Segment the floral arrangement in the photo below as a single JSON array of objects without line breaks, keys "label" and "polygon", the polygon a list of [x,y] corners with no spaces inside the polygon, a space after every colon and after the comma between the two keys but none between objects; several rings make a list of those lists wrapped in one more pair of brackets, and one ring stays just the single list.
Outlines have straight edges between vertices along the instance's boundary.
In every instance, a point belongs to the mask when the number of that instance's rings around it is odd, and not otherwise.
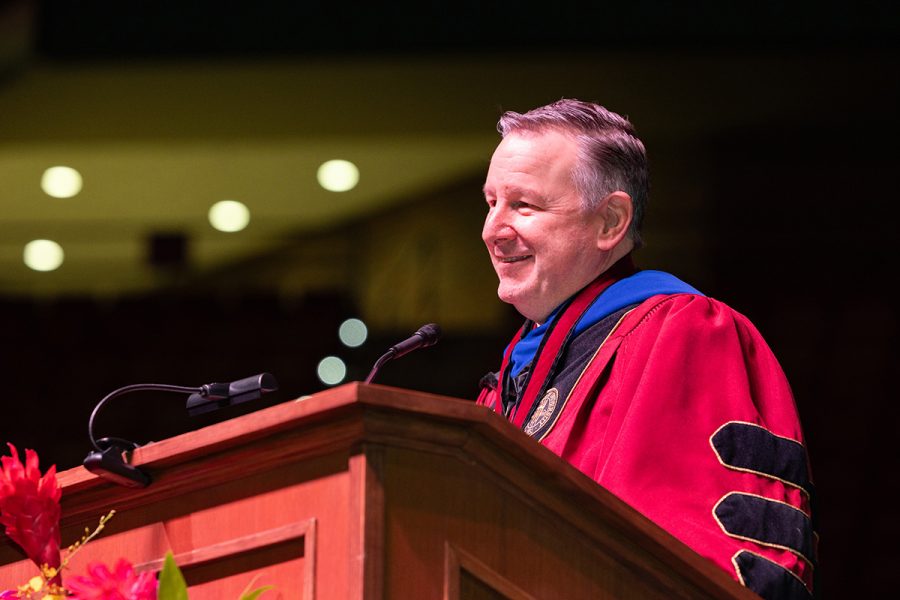
[{"label": "floral arrangement", "polygon": [[[113,515],[114,511],[103,517],[94,532],[86,534],[63,553],[61,549],[60,518],[61,488],[56,478],[55,464],[41,476],[37,452],[26,449],[26,458],[24,466],[14,445],[8,444],[12,456],[0,456],[0,522],[9,538],[22,548],[28,558],[38,566],[39,574],[15,589],[0,591],[0,600],[187,600],[188,596],[186,582],[171,553],[167,553],[162,570],[158,574],[151,572],[137,573],[131,563],[122,557],[111,567],[100,562],[91,562],[87,568],[87,574],[66,579],[64,585],[62,575],[71,557],[102,530],[105,524]],[[243,592],[239,600],[255,600],[271,587],[267,586]]]}]

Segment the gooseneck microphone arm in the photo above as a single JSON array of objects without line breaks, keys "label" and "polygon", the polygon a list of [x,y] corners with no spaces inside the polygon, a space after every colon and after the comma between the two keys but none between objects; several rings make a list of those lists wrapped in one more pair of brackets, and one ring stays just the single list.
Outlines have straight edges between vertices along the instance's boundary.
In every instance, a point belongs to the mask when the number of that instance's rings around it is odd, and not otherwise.
[{"label": "gooseneck microphone arm", "polygon": [[[101,452],[106,449],[100,446],[94,435],[94,421],[101,408],[114,398],[133,392],[140,391],[159,391],[188,394],[201,392],[202,387],[191,387],[162,384],[133,384],[117,389],[106,396],[96,405],[91,414],[88,423],[88,431],[89,439],[92,445],[96,450]],[[102,438],[100,441],[116,439],[127,444],[132,443],[116,438]]]},{"label": "gooseneck microphone arm", "polygon": [[83,462],[85,468],[103,478],[127,487],[143,488],[151,483],[150,476],[142,470],[127,463],[124,454],[137,448],[138,444],[121,438],[105,437],[98,441],[94,435],[94,421],[101,408],[114,398],[136,391],[160,391],[182,393],[194,393],[202,391],[200,387],[191,387],[162,384],[133,384],[115,390],[103,398],[93,409],[88,422],[88,431],[89,439],[95,451],[90,452]]},{"label": "gooseneck microphone arm", "polygon": [[270,373],[264,373],[228,383],[211,383],[196,387],[180,386],[164,384],[133,384],[115,390],[103,398],[93,409],[88,422],[88,433],[90,441],[95,450],[89,453],[83,462],[85,468],[103,478],[128,487],[146,487],[151,481],[149,474],[126,462],[125,454],[137,448],[138,444],[121,438],[107,437],[97,440],[94,435],[94,422],[98,413],[110,400],[128,393],[139,391],[155,391],[190,394],[186,407],[190,415],[195,415],[258,398],[264,394],[278,389],[275,379]]},{"label": "gooseneck microphone arm", "polygon": [[374,378],[376,374],[380,371],[381,367],[395,356],[390,350],[382,355],[375,363],[363,383],[370,383]]},{"label": "gooseneck microphone arm", "polygon": [[441,329],[436,323],[431,323],[423,326],[411,336],[388,349],[375,363],[372,369],[364,381],[364,383],[370,383],[374,378],[384,364],[391,360],[402,356],[419,348],[432,346],[437,343],[441,335]]}]

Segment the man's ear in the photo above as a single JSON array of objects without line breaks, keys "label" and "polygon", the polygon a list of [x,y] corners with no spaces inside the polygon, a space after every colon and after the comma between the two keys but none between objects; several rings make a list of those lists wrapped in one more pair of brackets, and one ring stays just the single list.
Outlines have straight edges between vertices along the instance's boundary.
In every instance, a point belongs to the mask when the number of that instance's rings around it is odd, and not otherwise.
[{"label": "man's ear", "polygon": [[601,202],[599,209],[601,220],[597,241],[599,249],[608,251],[619,245],[627,236],[628,230],[633,218],[633,204],[630,195],[622,191],[615,191],[606,196]]}]

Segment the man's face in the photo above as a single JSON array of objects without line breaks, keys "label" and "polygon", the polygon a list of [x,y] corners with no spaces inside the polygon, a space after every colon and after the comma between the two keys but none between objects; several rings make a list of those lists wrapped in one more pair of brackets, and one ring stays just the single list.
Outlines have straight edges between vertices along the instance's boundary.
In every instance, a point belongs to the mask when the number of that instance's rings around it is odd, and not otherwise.
[{"label": "man's face", "polygon": [[513,304],[521,314],[540,323],[560,304],[598,276],[602,269],[603,253],[596,247],[601,218],[597,212],[587,213],[571,176],[576,165],[577,146],[575,139],[553,130],[542,133],[521,132],[507,135],[494,152],[484,188],[488,211],[482,235],[499,279],[498,295],[501,300]]}]

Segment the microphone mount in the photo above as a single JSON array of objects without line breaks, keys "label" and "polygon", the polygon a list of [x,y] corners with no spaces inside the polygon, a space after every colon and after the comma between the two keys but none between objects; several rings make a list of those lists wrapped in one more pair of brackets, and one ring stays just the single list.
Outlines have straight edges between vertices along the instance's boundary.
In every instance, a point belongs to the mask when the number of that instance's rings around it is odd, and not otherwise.
[{"label": "microphone mount", "polygon": [[155,391],[190,394],[186,406],[189,414],[193,416],[258,398],[263,394],[278,390],[275,377],[267,372],[229,383],[211,383],[196,387],[180,386],[164,384],[133,384],[115,390],[103,398],[94,408],[88,421],[88,437],[95,450],[89,453],[83,462],[84,468],[106,479],[124,486],[142,488],[150,484],[151,479],[148,474],[126,462],[126,456],[140,445],[121,438],[105,437],[98,440],[94,435],[94,421],[101,408],[114,398],[136,391]]},{"label": "microphone mount", "polygon": [[433,346],[440,338],[441,334],[441,330],[440,326],[434,323],[430,323],[421,327],[410,337],[389,348],[376,362],[363,383],[370,383],[385,363],[391,360],[402,356],[419,348]]}]

